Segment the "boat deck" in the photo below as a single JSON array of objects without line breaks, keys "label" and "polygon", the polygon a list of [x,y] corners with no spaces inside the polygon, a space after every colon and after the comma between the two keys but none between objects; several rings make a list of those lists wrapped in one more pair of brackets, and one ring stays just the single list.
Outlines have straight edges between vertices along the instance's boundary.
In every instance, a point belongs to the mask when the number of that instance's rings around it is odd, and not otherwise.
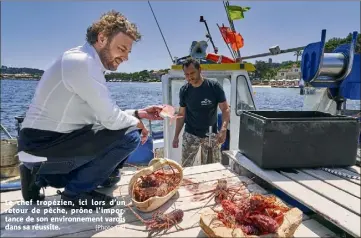
[{"label": "boat deck", "polygon": [[[336,228],[342,232],[341,237],[360,237],[360,228],[361,224],[360,209],[361,204],[360,197],[361,190],[360,183],[360,168],[359,164],[351,167],[335,170],[352,176],[346,178],[323,170],[315,169],[304,169],[289,171],[288,172],[272,170],[264,170],[260,168],[254,163],[246,157],[237,151],[227,151],[225,153],[229,159],[231,167],[240,174],[250,176],[256,176],[269,186],[279,190],[300,203],[317,214],[318,217]],[[357,155],[360,156],[360,150]]]},{"label": "boat deck", "polygon": [[[145,227],[124,204],[117,205],[114,209],[120,209],[117,213],[109,214],[102,213],[84,214],[71,214],[68,209],[66,214],[54,210],[60,206],[10,204],[9,200],[13,203],[21,201],[21,191],[11,191],[1,194],[1,237],[63,237],[67,236],[76,237],[145,237],[149,234],[145,229]],[[242,176],[221,164],[217,163],[206,165],[188,167],[184,169],[184,181],[177,194],[169,201],[160,208],[161,211],[169,212],[176,208],[184,210],[184,216],[183,221],[179,224],[184,230],[178,230],[174,227],[169,229],[166,233],[161,235],[165,237],[206,237],[199,225],[199,212],[203,206],[208,207],[214,205],[214,198],[208,203],[209,199],[199,200],[201,197],[193,195],[196,190],[208,190],[212,188],[218,179],[227,179],[229,183],[234,184],[244,181],[248,183],[248,189],[252,192],[264,194],[268,194],[269,192],[255,183],[249,178]],[[304,214],[303,221],[295,233],[293,237],[337,237],[337,235],[317,221]],[[121,180],[116,189],[102,189],[110,194],[123,197],[125,202],[129,203],[128,184],[134,171],[123,171]],[[47,196],[45,201],[59,201],[59,196],[54,188],[47,188],[45,192]],[[65,218],[83,218],[83,221],[53,221],[56,217]],[[28,214],[12,213],[7,209],[11,208],[24,209],[28,209]],[[16,225],[20,226],[21,230],[12,230],[8,229],[7,225]],[[140,216],[146,219],[150,218],[153,213],[140,213],[139,211]],[[356,220],[352,221],[350,216],[349,222],[355,224]],[[9,221],[9,219],[18,219],[18,221]],[[203,198],[210,194],[203,194]],[[102,221],[97,221],[94,219],[102,219]],[[32,220],[26,217],[31,217],[35,219]],[[122,212],[124,215],[117,215]]]}]

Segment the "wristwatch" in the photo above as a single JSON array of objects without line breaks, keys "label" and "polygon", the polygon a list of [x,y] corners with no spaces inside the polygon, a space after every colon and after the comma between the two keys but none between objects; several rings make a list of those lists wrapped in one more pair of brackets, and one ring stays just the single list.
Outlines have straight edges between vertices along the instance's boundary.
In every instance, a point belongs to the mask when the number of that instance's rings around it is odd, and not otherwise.
[{"label": "wristwatch", "polygon": [[140,120],[139,113],[138,115],[138,110],[135,110],[134,115],[136,118]]}]

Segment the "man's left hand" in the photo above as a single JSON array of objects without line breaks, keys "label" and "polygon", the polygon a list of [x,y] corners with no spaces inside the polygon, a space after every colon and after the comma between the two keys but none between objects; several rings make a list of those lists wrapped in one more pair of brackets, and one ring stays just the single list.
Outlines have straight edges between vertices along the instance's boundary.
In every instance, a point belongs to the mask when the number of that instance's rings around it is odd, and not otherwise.
[{"label": "man's left hand", "polygon": [[148,131],[145,127],[144,127],[141,132],[141,143],[142,145],[147,141],[149,132]]},{"label": "man's left hand", "polygon": [[159,115],[162,110],[163,110],[164,106],[162,105],[160,106],[150,106],[143,109],[139,109],[138,112],[138,114],[141,119],[156,120],[163,120],[163,118]]},{"label": "man's left hand", "polygon": [[226,130],[221,130],[217,135],[217,140],[219,144],[223,144],[225,142],[226,138]]}]

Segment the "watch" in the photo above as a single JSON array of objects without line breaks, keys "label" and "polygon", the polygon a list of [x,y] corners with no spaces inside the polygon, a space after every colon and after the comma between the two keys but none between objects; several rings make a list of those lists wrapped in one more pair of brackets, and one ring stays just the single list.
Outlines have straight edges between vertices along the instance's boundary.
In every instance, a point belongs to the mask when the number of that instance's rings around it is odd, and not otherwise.
[{"label": "watch", "polygon": [[140,120],[139,113],[138,115],[138,110],[135,110],[134,115],[136,118]]}]

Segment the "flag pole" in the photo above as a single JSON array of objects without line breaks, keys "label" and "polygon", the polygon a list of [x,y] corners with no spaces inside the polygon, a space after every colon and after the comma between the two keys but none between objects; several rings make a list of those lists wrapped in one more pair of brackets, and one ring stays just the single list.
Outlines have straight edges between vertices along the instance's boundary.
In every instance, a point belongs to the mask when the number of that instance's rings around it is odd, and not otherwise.
[{"label": "flag pole", "polygon": [[223,35],[219,25],[217,24],[218,29],[219,29],[223,39],[226,44],[226,45],[230,52],[233,58],[236,60],[236,58],[234,54],[234,53],[226,42],[226,40]]},{"label": "flag pole", "polygon": [[[224,1],[222,1],[223,3],[224,8],[226,12],[228,21],[229,23],[230,24],[231,20],[229,15]],[[233,49],[232,47],[233,55],[236,55],[236,53]],[[231,24],[230,27],[232,30],[231,26]]]},{"label": "flag pole", "polygon": [[[234,37],[236,38],[235,29],[234,25],[233,20],[232,21],[228,12],[227,8],[229,5],[229,1],[227,0],[225,4],[224,0],[223,2],[225,9],[225,10],[227,14],[229,23],[231,28],[233,32]],[[241,57],[240,50],[238,49],[238,45],[236,40],[237,50],[237,56],[240,61],[241,59]]]}]

